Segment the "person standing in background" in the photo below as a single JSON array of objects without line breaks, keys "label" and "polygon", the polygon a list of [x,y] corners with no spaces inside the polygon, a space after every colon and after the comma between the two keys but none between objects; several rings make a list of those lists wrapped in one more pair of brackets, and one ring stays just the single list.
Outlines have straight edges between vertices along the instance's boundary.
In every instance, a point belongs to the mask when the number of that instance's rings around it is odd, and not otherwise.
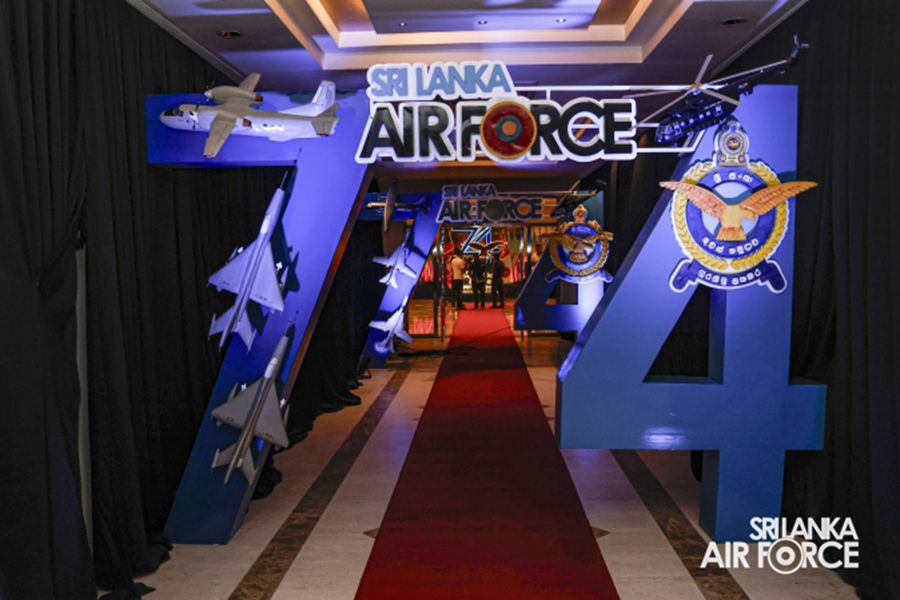
[{"label": "person standing in background", "polygon": [[456,308],[461,310],[465,308],[462,298],[466,266],[466,262],[459,253],[456,253],[450,262],[452,282],[452,297],[451,299],[454,303]]},{"label": "person standing in background", "polygon": [[491,279],[492,307],[498,307],[498,295],[499,297],[499,307],[505,307],[505,302],[503,284],[503,278],[505,274],[505,266],[500,257],[500,251],[496,250],[493,254],[491,268]]},{"label": "person standing in background", "polygon": [[475,297],[475,308],[485,308],[486,269],[486,266],[480,254],[476,254],[471,266],[472,286]]}]

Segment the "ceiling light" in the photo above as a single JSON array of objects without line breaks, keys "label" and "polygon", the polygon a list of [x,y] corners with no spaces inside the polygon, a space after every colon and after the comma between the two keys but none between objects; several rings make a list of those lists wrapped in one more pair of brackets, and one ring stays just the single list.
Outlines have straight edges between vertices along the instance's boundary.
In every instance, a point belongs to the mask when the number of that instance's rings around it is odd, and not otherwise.
[{"label": "ceiling light", "polygon": [[407,25],[408,24],[404,22],[400,22],[399,25],[399,27],[406,27]]},{"label": "ceiling light", "polygon": [[558,23],[562,23],[566,22],[566,19],[564,18],[559,18],[555,21]]},{"label": "ceiling light", "polygon": [[746,23],[747,19],[743,17],[733,17],[727,19],[722,22],[723,25],[729,26],[734,25],[738,25]]},{"label": "ceiling light", "polygon": [[481,20],[477,22],[479,23],[477,24],[481,25],[485,25],[489,22],[485,20]]},{"label": "ceiling light", "polygon": [[218,32],[218,36],[225,38],[233,38],[240,37],[241,33],[236,30],[223,30]]}]

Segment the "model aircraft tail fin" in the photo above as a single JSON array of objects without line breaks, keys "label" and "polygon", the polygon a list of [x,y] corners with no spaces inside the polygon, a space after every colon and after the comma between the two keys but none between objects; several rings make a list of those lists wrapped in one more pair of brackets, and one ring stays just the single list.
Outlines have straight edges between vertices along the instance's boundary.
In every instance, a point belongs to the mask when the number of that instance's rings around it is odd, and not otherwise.
[{"label": "model aircraft tail fin", "polygon": [[327,111],[335,106],[335,83],[328,81],[323,81],[320,85],[312,101],[308,104],[292,108],[282,111],[283,113],[301,116],[322,116]]},{"label": "model aircraft tail fin", "polygon": [[318,112],[313,114],[320,114],[331,108],[335,105],[335,84],[330,81],[323,81],[320,85],[314,98],[311,104],[317,108]]},{"label": "model aircraft tail fin", "polygon": [[257,469],[253,462],[251,450],[248,448],[240,464],[240,468],[248,482],[252,484],[256,477]]},{"label": "model aircraft tail fin", "polygon": [[208,336],[211,336],[223,332],[227,328],[234,309],[233,305],[227,311],[217,318],[213,316]]},{"label": "model aircraft tail fin", "polygon": [[249,353],[250,348],[251,348],[256,335],[256,331],[253,328],[246,314],[244,314],[235,328],[235,332],[241,337]]}]

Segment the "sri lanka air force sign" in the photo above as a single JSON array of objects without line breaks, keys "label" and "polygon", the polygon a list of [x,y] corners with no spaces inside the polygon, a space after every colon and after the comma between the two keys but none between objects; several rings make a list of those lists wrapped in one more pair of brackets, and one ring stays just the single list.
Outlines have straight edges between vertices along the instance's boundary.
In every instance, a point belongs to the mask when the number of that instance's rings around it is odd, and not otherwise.
[{"label": "sri lanka air force sign", "polygon": [[634,139],[636,106],[632,99],[607,99],[577,98],[561,105],[551,100],[532,100],[519,96],[504,63],[495,60],[456,63],[378,64],[368,70],[368,96],[372,104],[370,116],[356,156],[357,163],[370,163],[381,157],[389,157],[398,162],[450,161],[473,162],[478,151],[499,162],[555,160],[594,161],[599,159],[633,160],[638,150]]}]

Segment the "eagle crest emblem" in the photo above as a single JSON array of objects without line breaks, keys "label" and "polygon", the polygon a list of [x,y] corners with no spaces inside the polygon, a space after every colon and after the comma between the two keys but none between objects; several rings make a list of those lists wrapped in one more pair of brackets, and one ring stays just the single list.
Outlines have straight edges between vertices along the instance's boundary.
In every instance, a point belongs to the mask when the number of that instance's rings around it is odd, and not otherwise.
[{"label": "eagle crest emblem", "polygon": [[550,282],[558,278],[576,284],[586,283],[599,278],[607,282],[612,281],[612,276],[602,268],[607,261],[610,241],[614,238],[612,233],[604,230],[595,220],[587,221],[587,210],[580,204],[573,213],[574,221],[565,222],[560,225],[556,232],[543,236],[549,243],[548,251],[555,268],[546,278]]},{"label": "eagle crest emblem", "polygon": [[735,289],[753,285],[765,285],[778,294],[786,288],[786,281],[778,263],[771,259],[785,235],[789,221],[789,199],[815,186],[814,182],[798,181],[781,183],[775,173],[762,161],[749,161],[749,137],[736,119],[730,118],[719,129],[716,135],[713,160],[696,163],[680,181],[661,181],[660,186],[674,191],[671,212],[671,217],[676,238],[687,258],[678,264],[670,280],[670,287],[678,293],[697,283],[720,289]]}]

